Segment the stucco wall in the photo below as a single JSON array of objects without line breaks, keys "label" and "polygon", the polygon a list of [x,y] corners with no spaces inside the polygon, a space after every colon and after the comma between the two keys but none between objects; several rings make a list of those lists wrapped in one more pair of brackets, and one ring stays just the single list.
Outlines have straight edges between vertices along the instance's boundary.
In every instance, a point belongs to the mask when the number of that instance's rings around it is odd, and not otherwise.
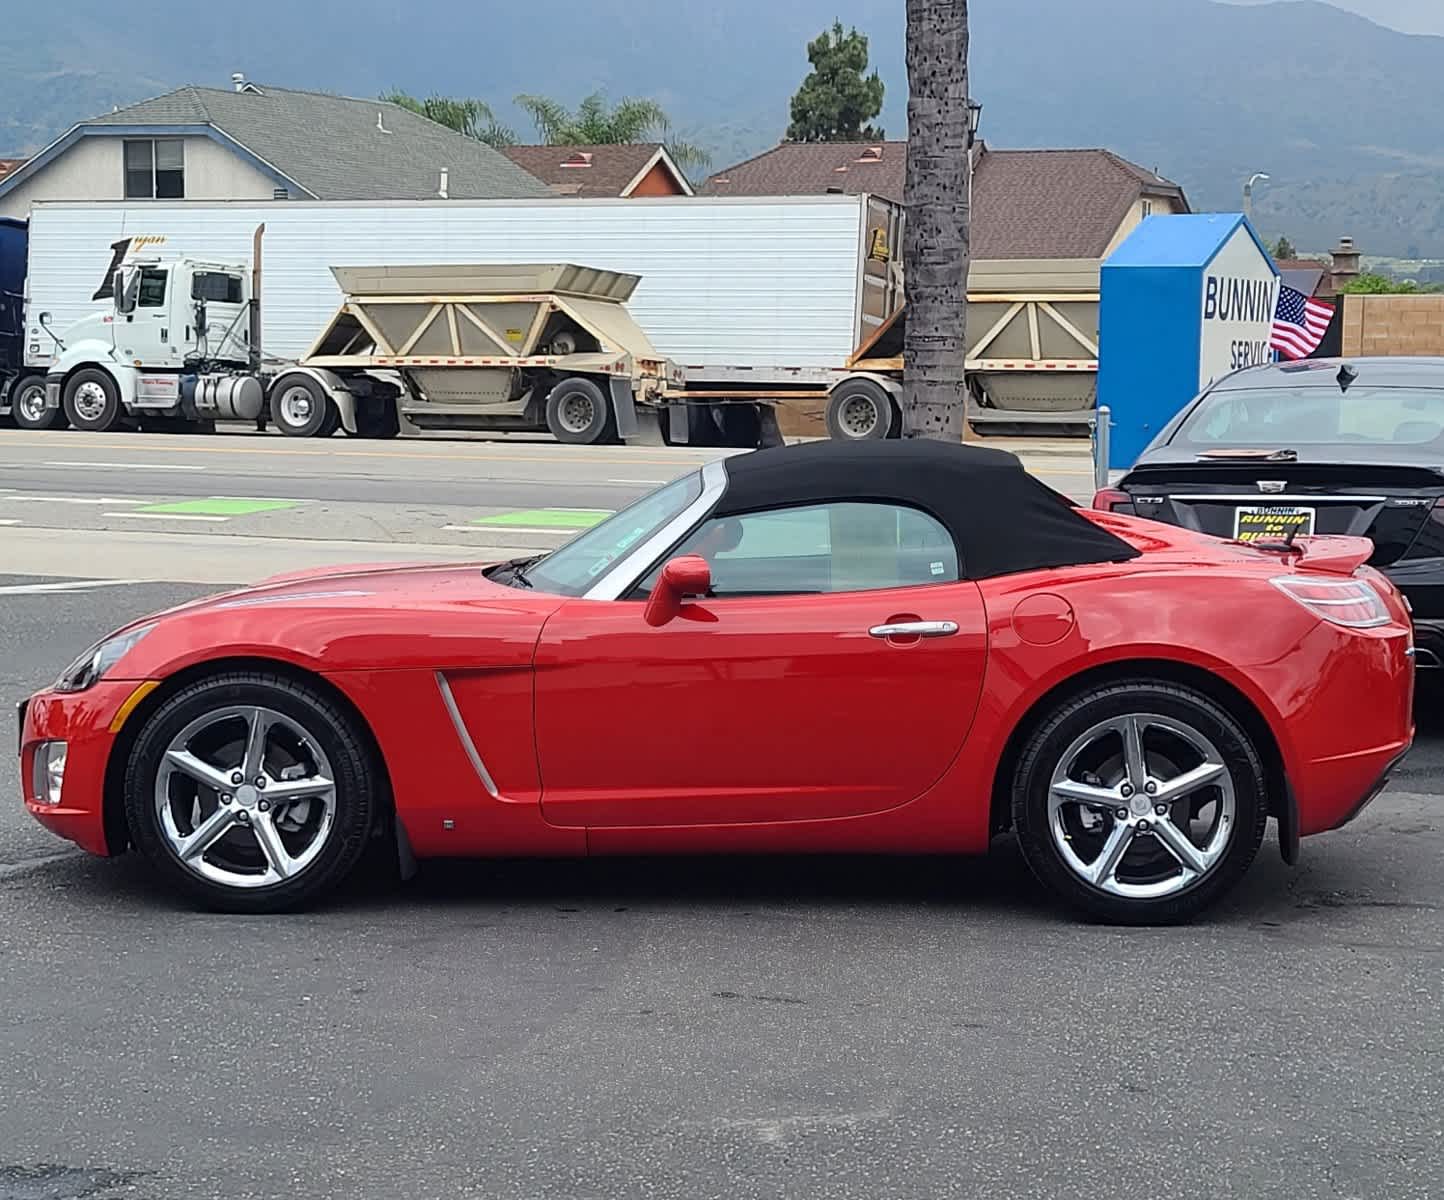
[{"label": "stucco wall", "polygon": [[1344,316],[1342,354],[1351,357],[1377,355],[1383,356],[1444,355],[1444,295],[1348,295],[1344,298]]},{"label": "stucco wall", "polygon": [[[86,136],[0,199],[0,215],[24,218],[35,201],[124,200],[123,136]],[[185,198],[200,200],[234,199],[249,200],[270,199],[275,186],[270,177],[254,168],[223,145],[204,137],[185,137]],[[293,198],[304,198],[293,190]]]},{"label": "stucco wall", "polygon": [[1137,227],[1144,218],[1144,202],[1151,202],[1151,215],[1161,215],[1178,214],[1184,211],[1183,206],[1170,199],[1159,197],[1140,198],[1133,204],[1104,253],[1103,258],[1107,259]]}]

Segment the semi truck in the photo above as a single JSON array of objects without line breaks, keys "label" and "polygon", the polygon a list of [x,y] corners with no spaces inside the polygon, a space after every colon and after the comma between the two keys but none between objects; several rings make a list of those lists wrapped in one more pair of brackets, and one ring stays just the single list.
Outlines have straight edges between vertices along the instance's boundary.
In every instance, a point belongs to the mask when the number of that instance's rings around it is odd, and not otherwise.
[{"label": "semi truck", "polygon": [[45,378],[45,421],[102,433],[126,422],[153,429],[211,427],[218,421],[273,423],[291,437],[329,436],[339,428],[356,436],[384,438],[426,428],[550,430],[561,442],[662,442],[666,392],[681,383],[680,373],[657,353],[624,308],[638,278],[569,264],[482,266],[332,267],[343,298],[306,353],[292,360],[266,354],[264,336],[262,225],[254,234],[252,260],[245,264],[139,254],[121,243],[102,293],[107,305],[66,328]]}]

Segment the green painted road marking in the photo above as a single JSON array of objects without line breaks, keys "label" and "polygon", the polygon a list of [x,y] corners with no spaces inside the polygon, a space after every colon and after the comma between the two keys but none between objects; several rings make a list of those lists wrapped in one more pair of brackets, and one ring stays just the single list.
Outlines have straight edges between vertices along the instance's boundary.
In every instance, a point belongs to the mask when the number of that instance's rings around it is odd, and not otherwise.
[{"label": "green painted road marking", "polygon": [[245,516],[297,507],[295,501],[212,497],[144,506],[134,511],[147,513],[176,515]]},{"label": "green painted road marking", "polygon": [[470,524],[499,527],[513,527],[571,529],[584,529],[597,525],[611,515],[611,511],[562,509],[541,509],[507,512],[474,519]]}]

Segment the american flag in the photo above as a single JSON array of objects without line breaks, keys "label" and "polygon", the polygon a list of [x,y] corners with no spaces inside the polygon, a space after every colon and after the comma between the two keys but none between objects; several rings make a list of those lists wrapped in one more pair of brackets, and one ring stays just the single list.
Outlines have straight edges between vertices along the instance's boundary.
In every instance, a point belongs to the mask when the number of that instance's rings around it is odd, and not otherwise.
[{"label": "american flag", "polygon": [[1306,358],[1315,351],[1321,342],[1332,320],[1335,311],[1332,305],[1308,297],[1295,289],[1282,284],[1271,339],[1271,346],[1285,358],[1293,360]]}]

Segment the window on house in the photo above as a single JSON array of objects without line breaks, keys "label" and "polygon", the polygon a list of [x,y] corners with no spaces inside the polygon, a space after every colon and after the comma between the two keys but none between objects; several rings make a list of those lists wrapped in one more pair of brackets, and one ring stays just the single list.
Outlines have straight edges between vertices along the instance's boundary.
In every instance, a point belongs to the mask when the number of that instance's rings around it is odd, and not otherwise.
[{"label": "window on house", "polygon": [[124,144],[125,194],[126,199],[184,199],[184,142],[179,139],[148,139],[144,140],[126,140]]},{"label": "window on house", "polygon": [[1142,200],[1141,207],[1142,216],[1146,218],[1152,215],[1154,210],[1153,201],[1146,198]]}]

